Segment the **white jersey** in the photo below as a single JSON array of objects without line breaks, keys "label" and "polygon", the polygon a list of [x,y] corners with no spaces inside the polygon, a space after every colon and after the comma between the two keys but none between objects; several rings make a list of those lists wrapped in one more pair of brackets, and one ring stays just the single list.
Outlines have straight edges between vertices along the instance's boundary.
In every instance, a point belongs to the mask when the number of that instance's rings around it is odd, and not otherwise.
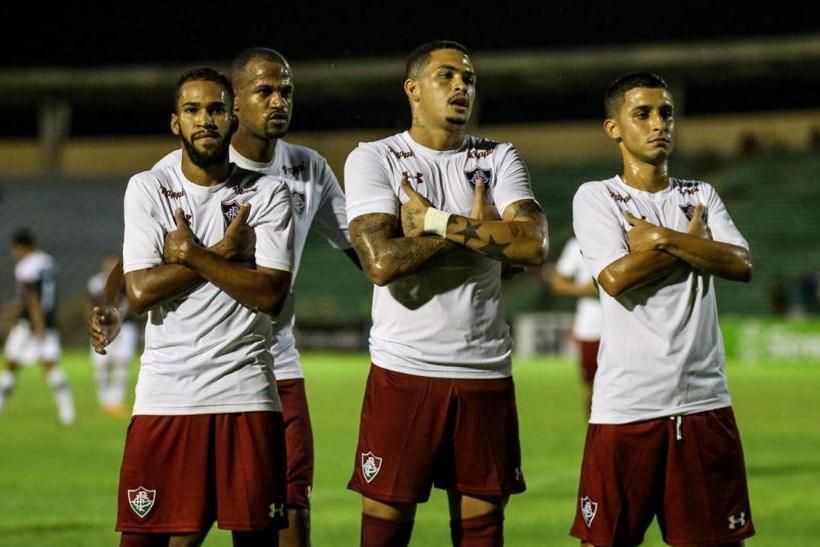
[{"label": "white jersey", "polygon": [[[601,336],[603,317],[601,305],[598,298],[586,296],[577,299],[573,328],[573,333],[576,339],[584,341],[598,341]],[[556,265],[556,271],[564,277],[571,278],[578,285],[583,285],[592,282],[593,278],[584,262],[577,239],[571,237],[565,245]]]},{"label": "white jersey", "polygon": [[[294,258],[293,279],[295,283],[308,232],[312,229],[325,238],[336,249],[347,249],[351,247],[346,214],[344,193],[326,160],[314,150],[278,140],[271,163],[255,162],[244,157],[231,146],[230,151],[230,160],[242,168],[283,178],[290,188],[293,205]],[[300,378],[304,376],[295,342],[293,331],[295,321],[293,293],[291,291],[281,313],[274,319],[274,342],[272,350],[274,357],[274,367],[277,380]],[[153,168],[180,164],[182,155],[181,150],[175,150],[159,161]]]},{"label": "white jersey", "polygon": [[[625,423],[666,416],[686,414],[725,407],[731,404],[725,378],[723,341],[719,328],[713,277],[683,263],[666,277],[613,298],[604,291],[599,291],[604,313],[604,326],[593,393],[590,423]],[[697,204],[704,204],[708,224],[714,240],[748,248],[748,244],[738,231],[714,188],[707,183],[672,179],[667,189],[652,193],[630,187],[617,175],[609,180],[584,183],[577,192],[573,204],[573,226],[587,265],[596,280],[603,269],[629,252],[626,235],[629,226],[624,217],[625,211],[654,224],[685,232]]]},{"label": "white jersey", "polygon": [[[511,340],[503,309],[500,274],[501,263],[464,249],[455,249],[433,258],[418,272],[381,287],[375,285],[372,306],[373,326],[370,333],[371,361],[379,366],[404,373],[434,377],[467,378],[494,378],[511,376]],[[348,157],[345,168],[348,220],[365,214],[382,213],[400,216],[400,200],[407,200],[399,185],[405,173],[414,187],[438,209],[466,216],[471,214],[475,180],[487,180],[487,194],[501,214],[512,202],[534,199],[525,165],[511,144],[467,136],[459,149],[444,151],[431,150],[413,141],[407,131],[375,142],[361,143]]]},{"label": "white jersey", "polygon": [[34,250],[28,254],[16,263],[14,273],[19,293],[22,309],[20,318],[30,322],[28,307],[23,299],[24,288],[34,292],[38,296],[45,326],[50,329],[56,328],[57,289],[56,282],[56,263],[50,255],[40,250]]},{"label": "white jersey", "polygon": [[[134,414],[172,415],[281,410],[273,376],[270,348],[272,332],[270,317],[243,305],[213,284],[206,282],[186,294],[150,310],[146,326],[145,343],[136,391]],[[243,202],[251,203],[248,223],[256,232],[256,265],[289,272],[293,265],[290,195],[286,182],[235,167],[228,180],[216,186],[206,187],[187,181],[179,164],[173,167],[143,172],[131,178],[126,191],[124,208],[125,222],[123,261],[125,274],[163,264],[164,234],[175,229],[174,210],[182,207],[196,237],[206,247],[223,239],[225,229]]]}]

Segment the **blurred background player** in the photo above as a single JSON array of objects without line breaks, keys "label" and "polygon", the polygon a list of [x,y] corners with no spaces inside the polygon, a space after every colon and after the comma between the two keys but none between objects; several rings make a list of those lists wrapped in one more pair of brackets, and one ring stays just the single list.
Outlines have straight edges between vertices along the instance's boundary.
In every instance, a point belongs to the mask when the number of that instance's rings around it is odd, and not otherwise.
[{"label": "blurred background player", "polygon": [[538,266],[546,253],[547,231],[545,216],[532,193],[527,168],[512,145],[464,134],[475,101],[476,77],[467,49],[454,41],[424,43],[408,56],[404,89],[411,108],[411,129],[375,142],[361,143],[348,157],[344,170],[352,241],[368,277],[374,283],[370,340],[371,365],[362,409],[357,452],[349,487],[363,496],[361,545],[368,547],[397,547],[409,544],[417,504],[428,500],[432,485],[448,490],[452,544],[489,547],[503,543],[503,514],[509,496],[524,491],[511,356],[512,344],[501,301],[501,262]]},{"label": "blurred background player", "polygon": [[56,281],[56,265],[52,257],[36,247],[34,236],[27,230],[20,230],[13,233],[11,251],[16,264],[14,273],[19,295],[16,321],[6,340],[5,351],[7,367],[0,375],[0,412],[5,405],[15,385],[18,367],[40,361],[44,369],[47,381],[52,390],[58,410],[59,422],[65,426],[75,422],[76,414],[72,393],[64,370],[58,363],[61,354],[60,339],[56,321],[57,288]]},{"label": "blurred background player", "polygon": [[601,306],[598,297],[597,287],[583,260],[577,240],[573,236],[565,243],[558,261],[554,267],[548,266],[542,269],[542,275],[555,294],[577,299],[572,331],[573,337],[577,343],[581,377],[587,391],[587,412],[589,411],[595,374],[597,367],[597,359],[603,319]]},{"label": "blurred background player", "polygon": [[705,182],[669,177],[668,160],[673,148],[675,126],[673,97],[665,81],[655,74],[643,73],[622,76],[608,88],[605,98],[604,132],[620,149],[624,171],[608,180],[586,182],[577,190],[573,203],[573,226],[587,266],[598,281],[605,320],[580,479],[576,517],[570,533],[588,545],[640,545],[650,523],[656,516],[665,542],[674,545],[737,546],[754,533],[748,495],[744,458],[726,381],[724,348],[718,320],[714,276],[747,283],[753,270],[748,244],[736,227],[715,189]]},{"label": "blurred background player", "polygon": [[[124,294],[120,292],[120,300],[117,307],[123,318],[118,337],[100,353],[92,347],[91,358],[94,367],[98,401],[104,411],[113,416],[124,416],[128,414],[125,404],[125,397],[129,376],[130,364],[135,355],[138,335],[134,315],[128,311],[128,302]],[[119,256],[109,255],[103,259],[100,270],[88,280],[87,287],[92,306],[97,307],[105,305],[105,294],[106,282],[112,270],[118,265]]]},{"label": "blurred background player", "polygon": [[[313,230],[327,240],[331,246],[341,250],[358,267],[358,257],[351,247],[348,229],[344,194],[326,160],[314,150],[282,141],[289,128],[292,113],[294,89],[292,71],[286,59],[276,50],[256,47],[241,51],[233,61],[231,76],[236,95],[234,112],[238,120],[237,130],[232,137],[229,152],[230,161],[243,168],[283,178],[290,188],[292,198],[294,250],[293,284],[296,277],[309,231]],[[280,532],[280,542],[283,547],[304,547],[310,545],[310,501],[314,470],[313,436],[302,368],[293,332],[295,323],[293,286],[281,312],[274,320],[274,342],[272,348],[278,390],[282,404],[287,446],[288,527]],[[111,330],[117,327],[118,316],[115,310],[104,308],[92,316],[92,338],[99,340],[112,340]],[[159,161],[153,169],[159,169],[180,163],[182,150],[175,150]],[[119,272],[115,269],[107,285],[117,285]]]}]

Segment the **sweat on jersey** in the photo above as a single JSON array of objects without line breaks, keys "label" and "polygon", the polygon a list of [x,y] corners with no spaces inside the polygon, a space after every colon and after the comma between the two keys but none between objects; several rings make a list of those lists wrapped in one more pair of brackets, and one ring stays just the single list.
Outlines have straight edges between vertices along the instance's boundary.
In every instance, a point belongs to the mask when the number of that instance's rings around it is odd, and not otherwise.
[{"label": "sweat on jersey", "polygon": [[24,296],[26,289],[33,291],[39,298],[40,306],[43,314],[44,326],[48,329],[56,329],[57,292],[56,279],[56,265],[54,259],[46,253],[40,250],[34,250],[17,262],[15,266],[14,274],[21,306],[20,319],[31,321],[29,311]]},{"label": "sweat on jersey", "polygon": [[[134,414],[173,415],[282,410],[274,382],[270,349],[272,332],[270,316],[248,308],[211,283],[206,282],[189,292],[150,310],[146,326],[145,343],[136,390]],[[164,234],[175,229],[174,210],[182,208],[196,237],[206,247],[223,239],[225,229],[243,203],[251,203],[248,223],[256,233],[256,265],[289,272],[293,267],[292,229],[290,195],[286,182],[235,167],[225,182],[207,188],[186,180],[179,163],[173,167],[142,172],[131,179],[126,190],[124,208],[125,225],[123,259],[125,273],[151,268],[163,263]]]},{"label": "sweat on jersey", "polygon": [[[501,263],[465,249],[457,248],[434,257],[417,273],[400,278],[385,286],[374,286],[370,340],[371,360],[378,366],[403,373],[434,377],[465,378],[497,378],[511,376],[511,340],[503,309],[500,274]],[[534,200],[526,167],[511,143],[499,143],[468,135],[460,148],[443,151],[432,150],[414,142],[407,131],[378,141],[360,144],[347,158],[345,173],[348,220],[374,212],[400,216],[400,203],[407,200],[399,185],[405,174],[414,189],[427,198],[434,208],[470,217],[476,180],[486,181],[486,195],[501,214],[511,204],[520,200]]]},{"label": "sweat on jersey", "polygon": [[[346,215],[344,194],[326,159],[312,149],[278,140],[270,163],[255,162],[244,157],[231,145],[230,150],[230,161],[242,168],[277,177],[287,183],[290,189],[292,202],[294,260],[291,290],[281,312],[273,321],[273,344],[274,368],[277,381],[304,377],[293,332],[295,321],[293,288],[298,274],[301,259],[308,233],[312,229],[327,240],[333,248],[348,250],[351,246]],[[181,162],[182,151],[178,149],[168,154],[155,165],[154,169],[177,165]]]},{"label": "sweat on jersey", "polygon": [[[731,404],[724,371],[725,355],[719,326],[713,277],[682,263],[667,276],[647,285],[630,290],[616,298],[601,290],[599,294],[604,313],[604,324],[594,385],[590,423],[619,424],[667,416],[687,414],[725,407]],[[702,204],[713,240],[748,248],[748,244],[736,227],[714,188],[705,182],[671,179],[666,189],[653,193],[639,190],[626,184],[619,175],[608,180],[588,182],[579,187],[573,202],[573,226],[589,271],[598,279],[600,271],[629,252],[626,232],[631,229],[623,214],[628,212],[651,223],[685,233],[696,206]]]}]

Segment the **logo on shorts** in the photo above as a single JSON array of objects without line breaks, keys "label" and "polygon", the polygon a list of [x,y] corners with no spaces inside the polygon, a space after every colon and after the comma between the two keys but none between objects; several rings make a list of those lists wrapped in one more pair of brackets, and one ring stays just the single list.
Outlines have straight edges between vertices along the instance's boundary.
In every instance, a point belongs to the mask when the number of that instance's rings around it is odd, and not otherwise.
[{"label": "logo on shorts", "polygon": [[156,494],[156,490],[149,490],[140,485],[137,489],[129,489],[127,493],[129,504],[134,512],[141,518],[144,518],[150,512],[154,505]]},{"label": "logo on shorts", "polygon": [[730,530],[734,530],[738,528],[745,526],[746,522],[745,512],[740,512],[738,516],[732,514],[728,516],[729,525],[728,526]]},{"label": "logo on shorts", "polygon": [[590,527],[592,522],[596,516],[598,504],[594,502],[588,497],[581,498],[581,510],[582,516],[587,526]]},{"label": "logo on shorts", "polygon": [[367,483],[370,483],[377,475],[380,471],[383,459],[375,455],[371,452],[361,454],[361,466],[363,475]]},{"label": "logo on shorts", "polygon": [[285,516],[285,507],[284,503],[280,502],[275,502],[270,504],[269,505],[269,517],[273,519],[283,519]]}]

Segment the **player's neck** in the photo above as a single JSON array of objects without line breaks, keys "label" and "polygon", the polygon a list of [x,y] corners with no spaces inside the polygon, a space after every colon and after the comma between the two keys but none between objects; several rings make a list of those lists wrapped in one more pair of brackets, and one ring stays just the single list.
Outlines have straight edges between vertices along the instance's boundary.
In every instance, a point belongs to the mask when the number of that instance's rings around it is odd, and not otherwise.
[{"label": "player's neck", "polygon": [[457,131],[447,128],[431,127],[420,124],[414,122],[409,131],[411,138],[417,143],[428,148],[441,151],[446,150],[453,150],[458,148],[464,143],[464,129]]},{"label": "player's neck", "polygon": [[622,178],[626,184],[639,190],[649,192],[656,192],[661,191],[667,188],[669,183],[668,168],[667,162],[665,161],[658,165],[653,165],[648,163],[624,160],[624,162]]},{"label": "player's neck", "polygon": [[214,186],[223,182],[227,179],[231,171],[231,166],[227,159],[221,163],[212,165],[204,168],[197,165],[191,161],[187,154],[183,154],[182,163],[182,171],[187,180],[195,184],[208,187]]},{"label": "player's neck", "polygon": [[232,137],[231,144],[236,151],[245,158],[251,161],[259,163],[270,163],[273,159],[278,139],[260,139],[244,131],[240,128]]}]

